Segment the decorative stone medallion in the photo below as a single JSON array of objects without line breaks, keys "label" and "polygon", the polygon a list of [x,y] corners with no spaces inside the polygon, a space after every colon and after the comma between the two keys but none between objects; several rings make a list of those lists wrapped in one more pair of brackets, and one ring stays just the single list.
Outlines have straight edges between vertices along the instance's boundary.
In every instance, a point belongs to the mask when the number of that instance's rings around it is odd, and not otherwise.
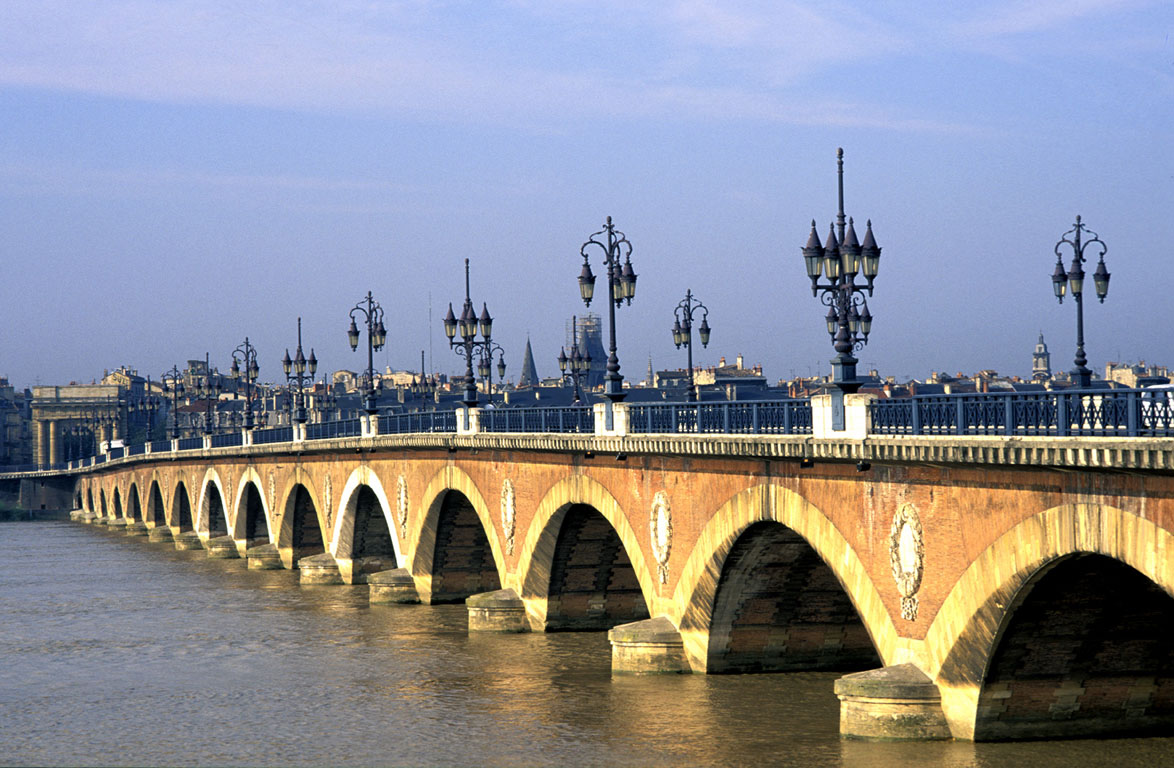
[{"label": "decorative stone medallion", "polygon": [[406,480],[403,475],[399,475],[397,482],[397,493],[396,498],[397,518],[400,529],[401,542],[406,542],[407,536],[407,522],[409,501]]},{"label": "decorative stone medallion", "polygon": [[513,555],[515,541],[516,512],[515,507],[515,493],[511,479],[506,479],[503,483],[501,492],[500,507],[501,518],[505,541],[506,555]]},{"label": "decorative stone medallion", "polygon": [[653,500],[650,517],[650,535],[652,550],[658,566],[658,579],[661,584],[667,583],[668,577],[668,562],[671,552],[673,532],[670,504],[667,495],[664,491],[658,491],[655,495]]},{"label": "decorative stone medallion", "polygon": [[924,569],[924,555],[923,530],[916,507],[910,502],[901,505],[894,516],[891,528],[889,545],[892,573],[901,597],[901,617],[911,622],[917,620],[918,600],[917,594],[920,588]]},{"label": "decorative stone medallion", "polygon": [[334,511],[332,503],[332,486],[331,477],[328,473],[324,479],[324,486],[325,508],[327,527],[332,529]]}]

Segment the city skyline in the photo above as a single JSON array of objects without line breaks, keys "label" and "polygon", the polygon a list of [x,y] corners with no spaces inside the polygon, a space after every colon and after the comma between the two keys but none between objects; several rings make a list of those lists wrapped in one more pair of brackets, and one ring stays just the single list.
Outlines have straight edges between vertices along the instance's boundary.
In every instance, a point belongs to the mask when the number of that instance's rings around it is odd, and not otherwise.
[{"label": "city skyline", "polygon": [[124,363],[151,375],[208,351],[222,371],[245,335],[260,348],[261,379],[280,382],[280,355],[295,344],[298,315],[323,371],[364,367],[345,345],[346,311],[369,289],[387,312],[388,343],[377,367],[414,368],[424,348],[432,370],[456,374],[463,364],[447,350],[439,320],[463,299],[462,258],[472,259],[472,299],[487,304],[514,380],[529,336],[540,376],[554,375],[565,319],[585,311],[578,295],[579,246],[610,214],[634,245],[637,297],[617,314],[621,372],[629,382],[643,379],[649,354],[658,370],[685,366],[671,339],[672,308],[689,287],[711,308],[712,344],[694,351],[698,366],[740,353],[774,379],[829,371],[831,349],[799,255],[812,219],[823,233],[836,214],[835,149],[845,147],[846,212],[860,227],[870,218],[883,252],[871,308],[876,320],[859,366],[903,378],[984,368],[1029,377],[1032,345],[1043,331],[1057,371],[1069,370],[1075,347],[1075,312],[1052,297],[1053,246],[1078,215],[1107,242],[1112,285],[1106,302],[1084,307],[1089,363],[1174,360],[1161,257],[1174,238],[1174,168],[1168,148],[1174,138],[1174,8],[1153,2],[983,3],[960,20],[952,9],[847,3],[824,13],[792,4],[669,2],[633,8],[618,4],[344,4],[320,11],[280,5],[105,3],[13,3],[0,27],[0,228],[0,304],[6,309],[0,369],[18,387],[86,380]]}]

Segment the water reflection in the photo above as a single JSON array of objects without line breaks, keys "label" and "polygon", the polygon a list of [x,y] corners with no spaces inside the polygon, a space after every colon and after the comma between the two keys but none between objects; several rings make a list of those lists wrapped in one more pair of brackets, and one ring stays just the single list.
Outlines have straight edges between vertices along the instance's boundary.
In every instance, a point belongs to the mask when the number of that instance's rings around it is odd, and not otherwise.
[{"label": "water reflection", "polygon": [[295,571],[249,571],[242,560],[209,560],[203,551],[184,552],[101,528],[62,523],[0,523],[0,763],[59,765],[143,765],[276,764],[291,765],[839,765],[862,768],[1023,765],[1039,768],[1080,763],[1153,766],[1171,762],[1174,739],[1018,744],[883,744],[843,741],[838,736],[838,704],[831,690],[835,673],[707,676],[610,677],[610,650],[604,632],[468,636],[464,606],[367,605],[365,587],[300,588]]}]

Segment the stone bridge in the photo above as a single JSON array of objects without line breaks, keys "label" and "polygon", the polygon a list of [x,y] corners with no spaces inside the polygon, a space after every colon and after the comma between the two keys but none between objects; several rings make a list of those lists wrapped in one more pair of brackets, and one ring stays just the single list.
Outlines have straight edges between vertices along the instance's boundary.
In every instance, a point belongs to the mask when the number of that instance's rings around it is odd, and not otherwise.
[{"label": "stone bridge", "polygon": [[471,631],[611,631],[614,672],[736,673],[799,670],[853,671],[836,682],[845,734],[907,738],[1007,739],[1152,732],[1174,726],[1174,440],[1145,438],[963,437],[503,434],[381,435],[141,454],[70,472],[77,517],[223,557],[247,556],[250,567],[299,567],[303,583],[368,583],[373,601],[468,602]]}]

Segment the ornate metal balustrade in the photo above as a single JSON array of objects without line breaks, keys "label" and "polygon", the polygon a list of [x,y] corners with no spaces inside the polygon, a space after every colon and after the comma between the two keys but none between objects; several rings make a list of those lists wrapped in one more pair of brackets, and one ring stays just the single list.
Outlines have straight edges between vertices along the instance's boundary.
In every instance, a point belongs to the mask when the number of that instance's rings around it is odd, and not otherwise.
[{"label": "ornate metal balustrade", "polygon": [[812,429],[812,414],[809,400],[792,400],[721,403],[667,404],[634,404],[629,407],[629,430],[634,433],[715,433],[738,434],[810,434]]},{"label": "ornate metal balustrade", "polygon": [[241,432],[237,431],[232,433],[218,434],[211,437],[211,445],[213,448],[242,446],[243,440]]},{"label": "ornate metal balustrade", "polygon": [[380,434],[456,432],[456,415],[454,411],[432,411],[397,414],[386,414],[378,417],[378,426]]},{"label": "ornate metal balustrade", "polygon": [[571,406],[567,407],[487,409],[482,411],[480,425],[484,432],[574,433],[594,433],[594,412],[591,406]]},{"label": "ornate metal balustrade", "polygon": [[361,419],[345,419],[344,420],[328,421],[308,424],[306,430],[306,439],[311,440],[361,436]]},{"label": "ornate metal balustrade", "polygon": [[1125,437],[1174,436],[1174,393],[1166,390],[1084,390],[1051,392],[962,394],[919,396],[907,399],[877,400],[870,404],[871,433],[889,435],[995,435],[1018,436],[1120,436]]},{"label": "ornate metal balustrade", "polygon": [[[870,434],[896,436],[955,436],[978,435],[1007,436],[1174,437],[1174,390],[1130,389],[1018,393],[1008,392],[916,396],[911,398],[874,400],[869,406]],[[731,434],[798,435],[812,434],[812,410],[809,400],[789,399],[774,401],[703,403],[636,403],[627,405],[629,432],[637,434]],[[595,433],[594,409],[584,406],[543,408],[493,408],[480,411],[480,431],[490,433]],[[457,412],[449,410],[378,416],[379,434],[456,433]],[[134,444],[105,453],[44,467],[31,465],[0,467],[0,474],[77,469],[95,466],[109,460],[145,454],[147,444]],[[307,440],[362,436],[361,419],[345,419],[306,425]],[[205,446],[202,436],[156,441],[149,443],[151,453],[198,450]],[[251,441],[258,445],[293,442],[292,426],[254,430]],[[212,436],[212,447],[242,446],[244,441],[241,431]]]},{"label": "ornate metal balustrade", "polygon": [[284,426],[253,431],[253,443],[258,445],[285,442],[292,442],[293,438],[293,431],[292,426]]}]

